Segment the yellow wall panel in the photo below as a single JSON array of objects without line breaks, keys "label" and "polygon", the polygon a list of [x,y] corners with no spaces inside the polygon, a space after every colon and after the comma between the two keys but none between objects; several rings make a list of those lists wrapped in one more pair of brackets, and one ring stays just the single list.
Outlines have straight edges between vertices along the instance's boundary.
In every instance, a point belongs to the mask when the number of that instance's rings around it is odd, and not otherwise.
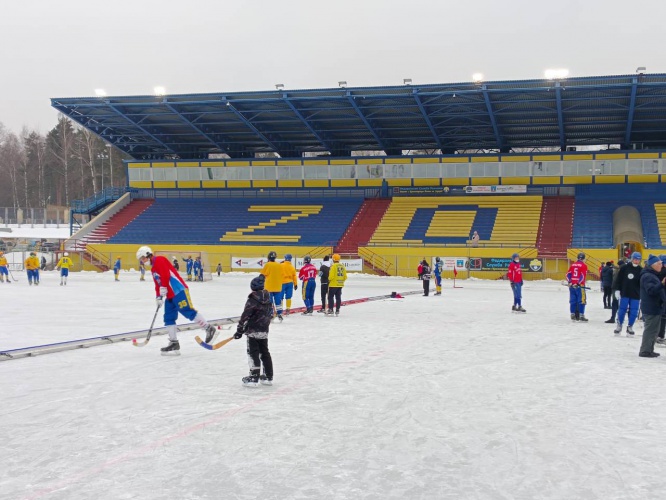
[{"label": "yellow wall panel", "polygon": [[652,175],[628,175],[628,183],[659,183],[659,174],[654,174]]},{"label": "yellow wall panel", "polygon": [[200,188],[201,186],[201,182],[199,181],[193,181],[189,180],[191,181],[178,181],[178,188]]},{"label": "yellow wall panel", "polygon": [[464,156],[459,158],[450,157],[442,158],[442,163],[469,163],[469,157]]},{"label": "yellow wall panel", "polygon": [[305,166],[312,165],[327,165],[329,161],[325,160],[304,160],[303,163]]},{"label": "yellow wall panel", "polygon": [[411,179],[386,179],[388,184],[388,186],[392,187],[397,186],[403,187],[404,186],[411,186]]},{"label": "yellow wall panel", "polygon": [[[628,155],[628,159],[654,159],[659,158],[659,153],[629,153]],[[664,155],[664,153],[661,154]]]},{"label": "yellow wall panel", "polygon": [[440,186],[442,181],[438,178],[433,179],[421,178],[416,178],[415,177],[413,186]]},{"label": "yellow wall panel", "polygon": [[471,157],[471,161],[474,162],[496,162],[500,161],[498,156],[491,156],[485,157]]},{"label": "yellow wall panel", "polygon": [[251,166],[275,166],[276,164],[277,163],[273,160],[255,160],[251,161]]},{"label": "yellow wall panel", "polygon": [[592,177],[591,175],[589,176],[564,176],[563,179],[563,184],[592,184]]},{"label": "yellow wall panel", "polygon": [[256,180],[254,181],[253,182],[253,187],[256,188],[275,188],[277,183],[275,180]]},{"label": "yellow wall panel", "polygon": [[301,161],[299,160],[278,160],[276,165],[283,166],[299,166],[301,165]]},{"label": "yellow wall panel", "polygon": [[[176,162],[176,167],[199,167],[199,162]],[[154,169],[155,168],[159,165],[155,162],[153,165]],[[174,166],[172,165],[164,165],[167,166]]]},{"label": "yellow wall panel", "polygon": [[625,175],[601,175],[599,176],[595,176],[595,184],[606,184],[625,183]]},{"label": "yellow wall panel", "polygon": [[527,162],[531,160],[530,156],[514,156],[504,155],[501,157],[501,161],[506,162]]},{"label": "yellow wall panel", "polygon": [[[150,168],[151,164],[146,162],[140,162],[134,163],[136,162],[130,162],[132,163],[128,163],[128,168]],[[173,164],[168,164],[169,167],[173,166]]]},{"label": "yellow wall panel", "polygon": [[543,155],[533,156],[533,161],[560,161],[561,159],[561,155],[557,154],[552,154],[554,155]]},{"label": "yellow wall panel", "polygon": [[227,167],[246,167],[250,166],[250,162],[248,161],[227,161],[226,164]]},{"label": "yellow wall panel", "polygon": [[220,161],[216,161],[218,162],[201,162],[201,167],[207,168],[218,167],[223,167],[225,166],[224,162]]},{"label": "yellow wall panel", "polygon": [[566,155],[563,155],[563,160],[567,161],[568,160],[576,161],[589,160],[593,160],[593,154],[570,155],[569,155],[564,154]]},{"label": "yellow wall panel", "polygon": [[331,182],[331,187],[356,187],[356,181],[352,179],[332,179]]},{"label": "yellow wall panel", "polygon": [[465,186],[469,185],[469,178],[463,178],[465,177],[461,178],[443,178],[442,181],[442,185],[445,186]]},{"label": "yellow wall panel", "polygon": [[489,185],[495,185],[499,184],[499,177],[471,177],[472,185],[486,186]]},{"label": "yellow wall panel", "polygon": [[596,154],[595,157],[598,160],[606,160],[621,159],[625,159],[625,154],[609,154],[603,153],[605,154]]},{"label": "yellow wall panel", "polygon": [[538,176],[534,176],[536,177],[532,177],[532,184],[536,185],[555,184],[560,184],[561,180],[559,176],[543,176],[545,177]]},{"label": "yellow wall panel", "polygon": [[382,164],[383,162],[384,161],[380,158],[376,158],[378,159],[357,159],[357,164]]},{"label": "yellow wall panel", "polygon": [[152,168],[167,168],[174,167],[174,162],[153,162],[152,164]]},{"label": "yellow wall panel", "polygon": [[440,158],[436,157],[420,157],[416,158],[413,158],[413,163],[440,163]]},{"label": "yellow wall panel", "polygon": [[303,180],[279,180],[278,183],[278,187],[283,188],[298,188],[302,187],[303,182],[301,181]]},{"label": "yellow wall panel", "polygon": [[304,182],[304,187],[309,188],[325,188],[329,187],[329,181],[325,179],[306,179]]},{"label": "yellow wall panel", "polygon": [[386,159],[384,162],[385,164],[390,165],[410,164],[412,163],[411,160],[412,159],[406,160],[400,160]]},{"label": "yellow wall panel", "polygon": [[337,159],[333,160],[330,160],[330,164],[333,165],[351,165],[356,163],[354,159],[348,159],[350,160],[344,159]]},{"label": "yellow wall panel", "polygon": [[358,187],[380,187],[382,184],[382,180],[380,179],[359,179],[358,182]]},{"label": "yellow wall panel", "polygon": [[154,181],[154,188],[176,188],[176,182],[174,181]]},{"label": "yellow wall panel", "polygon": [[247,180],[229,180],[231,181],[227,181],[227,187],[230,188],[250,188],[251,186],[251,181]]},{"label": "yellow wall panel", "polygon": [[225,188],[226,186],[226,181],[214,180],[206,180],[202,181],[202,187],[205,188]]},{"label": "yellow wall panel", "polygon": [[150,181],[130,181],[128,186],[135,188],[152,188],[152,182]]},{"label": "yellow wall panel", "polygon": [[502,184],[505,185],[529,185],[530,183],[530,179],[529,175],[524,177],[504,177],[500,178]]}]

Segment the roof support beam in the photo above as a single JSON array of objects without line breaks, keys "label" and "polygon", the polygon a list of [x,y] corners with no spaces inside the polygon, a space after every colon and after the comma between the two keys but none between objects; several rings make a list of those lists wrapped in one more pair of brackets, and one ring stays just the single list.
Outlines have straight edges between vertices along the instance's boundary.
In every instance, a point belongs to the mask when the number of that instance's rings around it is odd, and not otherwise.
[{"label": "roof support beam", "polygon": [[555,84],[555,90],[556,102],[558,121],[558,127],[559,133],[560,147],[561,151],[566,151],[566,145],[564,129],[564,123],[563,114],[562,99],[561,95],[562,89],[561,84],[558,80]]},{"label": "roof support beam", "polygon": [[413,89],[413,96],[422,115],[434,139],[438,149],[442,150],[442,145],[439,137],[432,123],[418,94],[418,89]]},{"label": "roof support beam", "polygon": [[270,147],[272,148],[274,152],[279,152],[279,148],[269,139],[260,131],[238,110],[235,107],[230,101],[223,97],[222,100],[226,105],[229,110],[231,111],[264,142]]},{"label": "roof support beam", "polygon": [[386,152],[387,148],[386,144],[384,142],[373,128],[368,120],[364,115],[359,107],[356,103],[355,100],[350,91],[346,91],[346,96],[351,105],[361,120],[365,125],[371,133],[377,142],[380,148]]},{"label": "roof support beam", "polygon": [[499,149],[501,150],[503,146],[503,142],[501,137],[493,110],[491,102],[490,103],[489,93],[486,85],[482,85],[481,88],[483,95],[486,107],[491,123],[493,130]]},{"label": "roof support beam", "polygon": [[169,103],[165,100],[163,104],[174,113],[185,123],[195,130],[201,134],[213,145],[219,149],[224,153],[229,154],[229,150],[226,146],[221,144],[217,141],[201,128],[196,125],[176,109]]},{"label": "roof support beam", "polygon": [[142,132],[150,137],[169,152],[175,154],[175,151],[170,147],[166,145],[163,141],[159,139],[144,127],[138,124],[132,120],[126,115],[120,111],[110,102],[106,101],[107,106],[118,115],[128,121],[134,126],[140,129]]},{"label": "roof support beam", "polygon": [[334,149],[330,143],[319,133],[315,130],[302,114],[295,106],[291,101],[287,93],[282,94],[282,96],[285,101],[299,119],[317,139],[328,151],[332,153]]},{"label": "roof support beam", "polygon": [[629,147],[634,118],[637,89],[638,79],[639,78],[635,77],[632,80],[630,100],[628,113],[627,124],[625,135],[624,147]]}]

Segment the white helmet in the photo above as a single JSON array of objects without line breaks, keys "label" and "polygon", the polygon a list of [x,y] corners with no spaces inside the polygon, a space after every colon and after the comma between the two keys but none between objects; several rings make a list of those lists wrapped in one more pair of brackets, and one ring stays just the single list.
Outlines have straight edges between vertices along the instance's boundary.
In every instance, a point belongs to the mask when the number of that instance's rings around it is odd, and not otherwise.
[{"label": "white helmet", "polygon": [[147,246],[141,246],[137,251],[136,255],[137,259],[138,260],[139,260],[143,257],[147,257],[153,253],[151,248]]},{"label": "white helmet", "polygon": [[64,252],[63,256],[64,255],[66,257],[70,256],[69,255],[69,253],[68,252]]}]

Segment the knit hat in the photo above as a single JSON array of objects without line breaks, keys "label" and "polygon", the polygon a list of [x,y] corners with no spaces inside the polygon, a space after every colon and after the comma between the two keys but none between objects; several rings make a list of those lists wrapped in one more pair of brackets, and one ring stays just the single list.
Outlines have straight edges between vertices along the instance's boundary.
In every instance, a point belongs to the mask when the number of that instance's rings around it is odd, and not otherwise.
[{"label": "knit hat", "polygon": [[659,257],[655,255],[651,254],[650,254],[647,260],[647,266],[651,266],[656,263],[661,261]]},{"label": "knit hat", "polygon": [[252,280],[250,286],[253,291],[263,290],[264,288],[265,279],[264,275],[259,275]]},{"label": "knit hat", "polygon": [[642,258],[642,254],[639,252],[633,252],[631,256],[631,259],[634,260],[641,260]]},{"label": "knit hat", "polygon": [[666,254],[662,254],[660,255],[659,256],[659,257],[662,262],[662,263],[666,264]]},{"label": "knit hat", "polygon": [[329,255],[325,255],[323,259],[323,261],[329,261],[330,259]]}]

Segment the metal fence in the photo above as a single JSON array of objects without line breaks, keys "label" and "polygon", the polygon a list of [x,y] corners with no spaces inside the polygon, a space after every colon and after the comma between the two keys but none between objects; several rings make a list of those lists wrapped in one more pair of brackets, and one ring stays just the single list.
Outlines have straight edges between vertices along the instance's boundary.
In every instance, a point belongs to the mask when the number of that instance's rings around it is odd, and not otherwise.
[{"label": "metal fence", "polygon": [[6,227],[10,225],[19,225],[20,228],[23,225],[30,227],[50,225],[69,225],[69,211],[65,209],[51,208],[26,208],[0,207],[0,224]]}]

